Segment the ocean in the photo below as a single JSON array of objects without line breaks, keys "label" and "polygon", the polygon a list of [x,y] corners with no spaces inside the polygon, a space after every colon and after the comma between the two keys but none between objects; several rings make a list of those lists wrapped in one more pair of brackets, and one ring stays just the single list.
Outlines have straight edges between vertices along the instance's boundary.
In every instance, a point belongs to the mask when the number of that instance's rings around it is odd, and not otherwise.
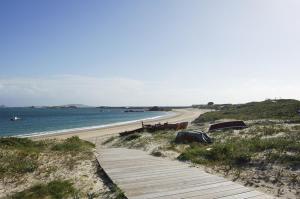
[{"label": "ocean", "polygon": [[[164,116],[169,113],[163,112],[153,112],[149,111],[141,112],[125,112],[125,109],[91,108],[0,108],[0,136],[18,136],[25,137],[46,134],[61,133],[75,130],[90,129],[113,125],[117,123],[127,123],[135,121],[138,121],[150,118],[155,118]],[[9,120],[15,116],[21,118],[20,120],[14,121]]]}]

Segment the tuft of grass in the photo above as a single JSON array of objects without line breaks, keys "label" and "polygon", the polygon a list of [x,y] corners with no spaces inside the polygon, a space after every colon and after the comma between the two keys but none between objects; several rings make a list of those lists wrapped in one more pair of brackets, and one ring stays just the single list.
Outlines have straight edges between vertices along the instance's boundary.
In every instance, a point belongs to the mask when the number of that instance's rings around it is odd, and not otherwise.
[{"label": "tuft of grass", "polygon": [[9,197],[9,198],[14,199],[58,199],[67,198],[75,195],[77,191],[73,186],[73,185],[70,181],[54,180],[56,181],[52,181],[47,184],[39,184],[32,186],[32,187],[21,192],[19,192]]},{"label": "tuft of grass", "polygon": [[293,126],[292,129],[298,131],[300,131],[300,125],[295,125],[297,126]]},{"label": "tuft of grass", "polygon": [[91,149],[95,147],[95,145],[94,144],[84,140],[79,139],[79,137],[78,136],[74,136],[70,138],[68,138],[61,143],[59,143],[55,144],[52,148],[52,150],[56,151],[69,152],[80,152],[78,151],[85,152],[90,151]]},{"label": "tuft of grass", "polygon": [[103,142],[102,141],[102,145],[103,143],[104,145],[109,143],[113,141],[113,139],[114,141],[116,137],[113,136],[109,138]]},{"label": "tuft of grass", "polygon": [[126,141],[131,141],[141,137],[141,134],[135,133],[133,134],[128,135],[123,139]]}]

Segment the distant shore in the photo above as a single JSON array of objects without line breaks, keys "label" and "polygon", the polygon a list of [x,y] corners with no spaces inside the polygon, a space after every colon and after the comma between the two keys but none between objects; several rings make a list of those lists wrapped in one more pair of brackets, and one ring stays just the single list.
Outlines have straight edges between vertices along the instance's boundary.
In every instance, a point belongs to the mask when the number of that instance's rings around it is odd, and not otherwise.
[{"label": "distant shore", "polygon": [[120,133],[120,132],[132,130],[141,127],[141,123],[142,121],[146,124],[163,123],[167,122],[172,123],[185,121],[190,122],[192,121],[205,111],[203,110],[191,108],[185,109],[175,109],[171,111],[171,114],[155,118],[135,121],[122,123],[118,123],[105,126],[94,129],[87,129],[67,132],[54,134],[38,135],[30,138],[35,139],[40,139],[51,138],[64,139],[73,136],[78,136],[82,139],[90,140],[94,138],[107,136]]}]

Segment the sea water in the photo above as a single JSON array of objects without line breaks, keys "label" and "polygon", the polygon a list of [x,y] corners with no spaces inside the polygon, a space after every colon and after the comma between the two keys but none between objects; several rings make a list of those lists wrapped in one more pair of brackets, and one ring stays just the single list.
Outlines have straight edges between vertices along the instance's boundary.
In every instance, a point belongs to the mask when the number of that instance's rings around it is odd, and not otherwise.
[{"label": "sea water", "polygon": [[[153,112],[149,111],[141,112],[125,112],[125,109],[107,108],[0,108],[0,136],[20,136],[25,137],[30,136],[34,136],[42,134],[46,134],[61,133],[71,131],[89,129],[99,128],[112,125],[126,123],[165,116],[167,112]],[[13,121],[10,119],[16,116],[22,119]]]}]

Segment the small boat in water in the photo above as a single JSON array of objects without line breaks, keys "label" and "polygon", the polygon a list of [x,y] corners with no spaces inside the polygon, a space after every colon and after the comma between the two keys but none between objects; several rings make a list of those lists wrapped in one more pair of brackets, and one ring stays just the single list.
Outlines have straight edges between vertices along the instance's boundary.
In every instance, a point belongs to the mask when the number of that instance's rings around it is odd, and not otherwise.
[{"label": "small boat in water", "polygon": [[16,121],[21,119],[21,118],[15,116],[9,120],[13,121]]}]

